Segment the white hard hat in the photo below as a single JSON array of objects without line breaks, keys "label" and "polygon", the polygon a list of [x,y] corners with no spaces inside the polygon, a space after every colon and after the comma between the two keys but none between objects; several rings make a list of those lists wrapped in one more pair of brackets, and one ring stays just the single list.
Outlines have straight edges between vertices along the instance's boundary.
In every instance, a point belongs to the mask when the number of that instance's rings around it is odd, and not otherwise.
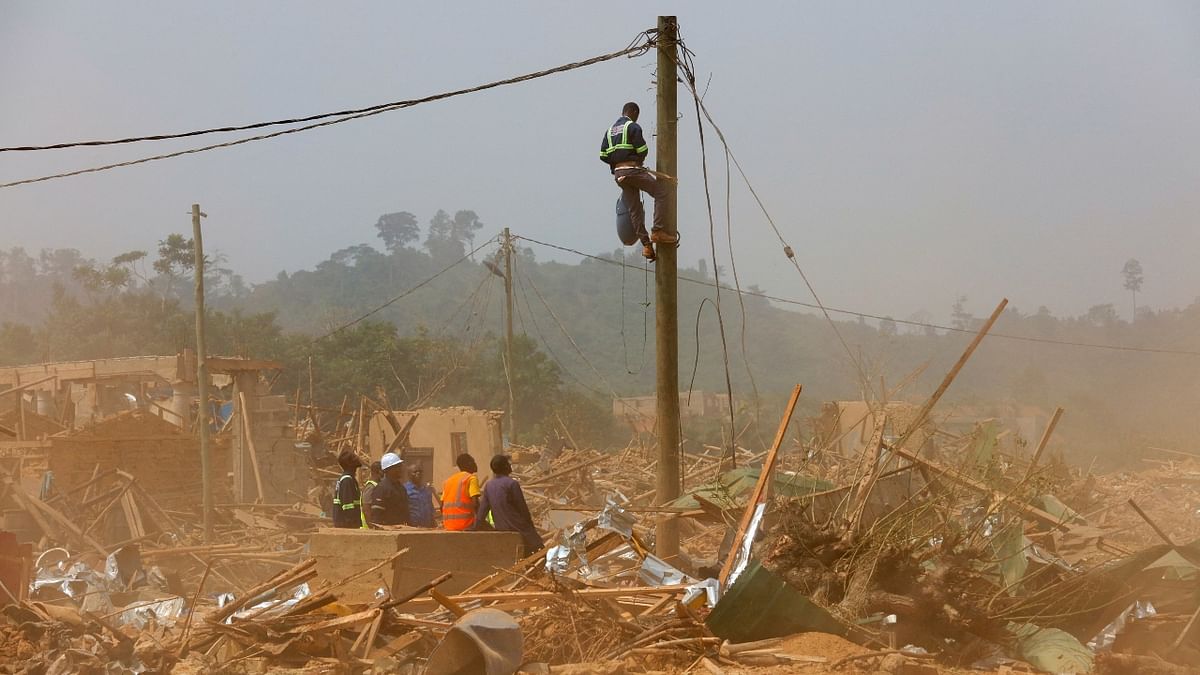
[{"label": "white hard hat", "polygon": [[385,471],[404,462],[401,457],[395,453],[389,453],[384,454],[381,459],[381,469]]}]

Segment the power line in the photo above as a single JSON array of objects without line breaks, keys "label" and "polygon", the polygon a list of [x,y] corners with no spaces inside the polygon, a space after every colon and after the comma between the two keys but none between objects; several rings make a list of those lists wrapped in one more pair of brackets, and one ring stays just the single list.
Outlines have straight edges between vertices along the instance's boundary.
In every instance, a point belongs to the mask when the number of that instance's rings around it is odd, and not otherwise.
[{"label": "power line", "polygon": [[329,337],[366,319],[398,301],[424,287],[456,266],[469,259],[478,251],[495,242],[498,237],[493,237],[455,261],[413,286],[360,316],[329,331],[314,339],[310,342],[314,343]]},{"label": "power line", "polygon": [[[828,305],[820,306],[815,304],[756,291],[741,290],[722,285],[721,290],[729,291],[750,297],[756,297],[785,304],[819,310],[824,309],[828,312],[882,321],[892,321],[898,324],[973,335],[978,331],[970,329],[896,318],[834,307]],[[988,337],[1043,344],[1130,352],[1200,357],[1200,351],[1130,346],[1046,338],[999,333],[993,331],[988,333]],[[616,266],[623,266],[638,270],[642,269],[630,264],[524,236],[513,235],[517,238],[531,243]],[[679,275],[680,281],[707,287],[716,287],[715,283]]]},{"label": "power line", "polygon": [[586,67],[625,56],[639,56],[655,45],[649,31],[643,31],[624,49],[583,60],[467,88],[426,96],[421,98],[394,102],[351,111],[313,115],[308,117],[257,123],[238,127],[222,127],[175,134],[161,134],[106,141],[89,141],[62,143],[46,146],[22,146],[2,149],[8,151],[45,149],[125,143],[187,137],[229,131],[244,130],[316,120],[322,121],[303,126],[200,147],[33,178],[1,183],[0,188],[5,188],[125,167],[268,139],[359,119],[418,105],[527,81]]},{"label": "power line", "polygon": [[[596,388],[587,383],[561,360],[556,353],[538,324],[528,297],[522,277],[527,275],[516,273],[513,278],[521,292],[521,297],[524,301],[532,325],[542,345],[552,361],[556,364],[562,372],[567,374],[577,383],[586,390],[601,397],[611,396],[615,401],[621,398],[611,389],[607,393]],[[626,403],[622,402],[623,406],[634,411],[635,413],[642,414],[636,409]],[[518,309],[521,304],[517,302]]]},{"label": "power line", "polygon": [[[547,311],[562,334],[582,360],[608,389],[613,399],[625,407],[646,419],[651,419],[646,414],[624,402],[611,383],[595,366],[582,350],[576,341],[567,330],[557,315],[548,303],[529,275],[525,272],[524,277],[528,284]],[[543,343],[548,345],[543,335]],[[532,315],[532,308],[529,309]]]},{"label": "power line", "polygon": [[[783,246],[784,253],[800,275],[802,280],[845,351],[848,358],[858,372],[865,393],[873,393],[873,386],[862,364],[851,349],[827,310],[809,279],[795,258],[794,250],[783,238],[777,226],[734,155],[723,132],[712,117],[695,86],[694,71],[691,58],[692,52],[680,41],[683,60],[676,62],[686,75],[684,81],[694,99],[698,115],[702,113],[714,130],[729,156],[737,167],[745,183]],[[702,122],[698,119],[696,123],[702,127]],[[880,398],[884,397],[884,392],[880,392]]]},{"label": "power line", "polygon": [[[700,98],[695,89],[695,76],[685,46],[684,50],[683,69],[688,87],[693,95],[697,115],[696,119],[700,145],[700,152],[703,180],[709,224],[710,246],[713,263],[714,284],[716,289],[714,306],[716,311],[722,350],[730,427],[729,432],[729,445],[726,451],[730,459],[736,456],[737,429],[736,425],[727,339],[721,306],[720,285],[720,275],[715,238],[715,225],[709,181],[706,146],[703,124],[699,114],[700,108]],[[689,385],[689,398],[698,365],[700,348],[699,335],[700,312],[703,307],[703,302],[697,313],[696,324],[697,345],[696,350],[696,366],[693,370],[692,381]],[[730,251],[731,259],[734,254]]]}]

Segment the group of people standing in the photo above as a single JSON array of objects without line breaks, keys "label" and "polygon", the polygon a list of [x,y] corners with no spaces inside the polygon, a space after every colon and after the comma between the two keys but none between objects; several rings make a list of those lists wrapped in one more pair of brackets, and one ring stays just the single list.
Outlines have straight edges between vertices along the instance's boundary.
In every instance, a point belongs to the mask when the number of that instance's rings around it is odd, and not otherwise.
[{"label": "group of people standing", "polygon": [[335,484],[332,511],[334,527],[367,529],[372,525],[404,525],[427,528],[435,528],[435,513],[440,510],[442,527],[449,531],[492,530],[518,532],[521,536],[526,556],[541,549],[544,543],[534,524],[519,483],[511,477],[511,460],[505,455],[496,455],[489,461],[493,476],[481,486],[477,476],[478,467],[474,458],[465,452],[456,458],[457,472],[446,479],[440,496],[425,482],[421,465],[414,465],[405,475],[404,460],[395,453],[387,453],[379,460],[371,464],[371,476],[360,490],[356,473],[364,465],[356,452],[345,450],[337,457],[342,473]]}]

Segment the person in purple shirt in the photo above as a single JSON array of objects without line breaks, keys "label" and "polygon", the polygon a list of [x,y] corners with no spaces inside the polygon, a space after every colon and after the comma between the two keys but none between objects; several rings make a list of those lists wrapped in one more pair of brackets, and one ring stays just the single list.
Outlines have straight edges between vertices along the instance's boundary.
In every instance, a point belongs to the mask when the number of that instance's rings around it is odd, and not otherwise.
[{"label": "person in purple shirt", "polygon": [[512,468],[509,458],[504,455],[495,455],[489,463],[494,476],[484,484],[476,520],[477,528],[488,521],[487,517],[490,510],[492,526],[498,531],[512,531],[521,533],[525,557],[531,555],[542,548],[544,543],[534,524],[519,483],[511,477]]}]

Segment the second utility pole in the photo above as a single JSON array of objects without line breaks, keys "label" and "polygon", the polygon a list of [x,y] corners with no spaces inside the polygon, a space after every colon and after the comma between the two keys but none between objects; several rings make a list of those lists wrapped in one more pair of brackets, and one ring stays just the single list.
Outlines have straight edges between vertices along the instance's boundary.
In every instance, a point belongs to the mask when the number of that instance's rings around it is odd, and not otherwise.
[{"label": "second utility pole", "polygon": [[[655,279],[656,305],[656,355],[657,395],[656,420],[659,455],[655,503],[662,506],[680,495],[680,409],[678,369],[677,245],[658,245]],[[675,16],[658,16],[658,23],[656,171],[662,174],[677,176],[677,24]],[[656,553],[658,557],[669,560],[679,554],[679,521],[673,517],[659,520],[656,530]],[[672,188],[659,207],[665,209],[665,231],[670,234],[677,234],[677,189]]]},{"label": "second utility pole", "polygon": [[503,247],[505,261],[504,274],[506,298],[505,331],[506,335],[504,365],[508,392],[509,434],[509,442],[514,444],[516,435],[515,395],[513,381],[515,373],[513,357],[513,311],[514,307],[512,281],[512,266],[513,244],[509,228],[505,227],[503,233]]},{"label": "second utility pole", "polygon": [[206,360],[204,287],[204,259],[201,226],[202,213],[198,204],[193,204],[191,212],[192,217],[194,253],[197,374],[197,390],[199,401],[196,423],[198,428],[201,459],[201,472],[204,539],[205,543],[211,543],[213,539],[213,500],[211,476],[210,422],[208,392],[208,370]]}]

